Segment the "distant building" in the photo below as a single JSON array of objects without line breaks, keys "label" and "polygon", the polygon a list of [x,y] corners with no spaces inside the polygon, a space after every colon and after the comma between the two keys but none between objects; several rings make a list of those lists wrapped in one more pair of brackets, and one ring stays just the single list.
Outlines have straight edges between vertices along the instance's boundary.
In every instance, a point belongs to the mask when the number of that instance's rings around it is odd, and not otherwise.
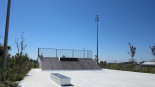
[{"label": "distant building", "polygon": [[141,64],[141,67],[155,67],[155,62],[145,62]]},{"label": "distant building", "polygon": [[137,62],[122,62],[122,64],[137,64]]}]

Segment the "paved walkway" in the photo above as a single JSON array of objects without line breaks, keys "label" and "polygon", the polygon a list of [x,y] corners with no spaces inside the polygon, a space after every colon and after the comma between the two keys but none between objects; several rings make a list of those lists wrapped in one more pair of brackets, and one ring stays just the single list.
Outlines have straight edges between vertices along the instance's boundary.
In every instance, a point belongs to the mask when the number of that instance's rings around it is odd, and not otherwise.
[{"label": "paved walkway", "polygon": [[[59,73],[72,78],[71,81],[72,85],[75,85],[70,87],[155,87],[155,74],[140,73],[134,72],[123,71],[115,70],[110,70],[106,69],[100,70],[69,70],[63,71],[65,70],[53,71],[42,71],[39,69],[32,69],[28,74],[28,76],[23,79],[19,84],[19,86],[24,87],[62,87],[60,86],[52,80],[50,78],[50,73]],[[70,86],[66,86],[68,87]]]}]

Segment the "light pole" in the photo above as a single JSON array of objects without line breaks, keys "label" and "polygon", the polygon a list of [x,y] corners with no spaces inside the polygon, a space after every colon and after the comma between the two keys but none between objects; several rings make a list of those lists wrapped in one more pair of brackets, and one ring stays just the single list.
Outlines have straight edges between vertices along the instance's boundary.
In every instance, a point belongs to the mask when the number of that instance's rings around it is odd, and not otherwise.
[{"label": "light pole", "polygon": [[98,27],[99,15],[96,15],[95,20],[96,22],[97,20],[97,64],[99,64],[98,61]]},{"label": "light pole", "polygon": [[7,48],[8,38],[9,24],[9,20],[10,12],[11,0],[8,0],[7,11],[6,22],[5,33],[4,44],[4,48],[3,61],[3,70],[6,70],[6,65],[7,57],[7,53],[8,49]]}]

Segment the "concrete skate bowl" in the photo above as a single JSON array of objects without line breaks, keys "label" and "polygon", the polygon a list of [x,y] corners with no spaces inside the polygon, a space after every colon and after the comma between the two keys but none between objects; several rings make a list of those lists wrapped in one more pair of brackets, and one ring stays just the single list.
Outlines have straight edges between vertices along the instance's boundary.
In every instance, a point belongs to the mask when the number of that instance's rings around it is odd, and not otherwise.
[{"label": "concrete skate bowl", "polygon": [[66,58],[50,57],[43,57],[41,58],[40,59],[40,66],[42,70],[101,70],[101,69],[92,58]]}]

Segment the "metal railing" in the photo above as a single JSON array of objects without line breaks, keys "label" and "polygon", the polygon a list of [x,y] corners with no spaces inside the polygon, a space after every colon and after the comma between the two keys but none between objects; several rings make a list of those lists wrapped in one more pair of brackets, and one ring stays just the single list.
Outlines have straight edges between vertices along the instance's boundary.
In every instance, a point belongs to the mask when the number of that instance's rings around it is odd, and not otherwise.
[{"label": "metal railing", "polygon": [[60,57],[75,58],[92,58],[92,50],[80,50],[66,49],[61,49],[47,48],[38,48],[38,57]]}]

